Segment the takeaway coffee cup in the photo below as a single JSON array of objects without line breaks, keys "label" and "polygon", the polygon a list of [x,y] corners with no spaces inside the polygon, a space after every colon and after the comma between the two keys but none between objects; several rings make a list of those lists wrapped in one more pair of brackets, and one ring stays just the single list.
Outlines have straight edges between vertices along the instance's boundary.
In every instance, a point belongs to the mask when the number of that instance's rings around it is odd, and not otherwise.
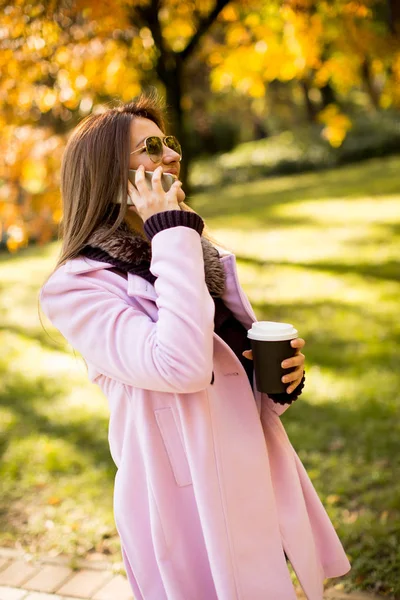
[{"label": "takeaway coffee cup", "polygon": [[284,369],[281,366],[282,361],[295,355],[296,349],[290,345],[290,341],[298,337],[298,333],[292,324],[286,323],[267,321],[259,321],[253,323],[252,328],[248,331],[247,336],[251,341],[256,381],[256,385],[259,392],[266,393],[279,393],[286,392],[286,388],[291,384],[281,382],[282,376],[294,370],[296,368]]}]

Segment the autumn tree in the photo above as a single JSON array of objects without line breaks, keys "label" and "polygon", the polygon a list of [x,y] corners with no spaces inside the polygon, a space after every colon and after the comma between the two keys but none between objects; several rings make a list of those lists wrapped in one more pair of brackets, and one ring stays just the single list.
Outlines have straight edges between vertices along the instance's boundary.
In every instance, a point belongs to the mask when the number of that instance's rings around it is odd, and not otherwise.
[{"label": "autumn tree", "polygon": [[[3,134],[0,140],[0,215],[3,231],[7,232],[9,249],[13,249],[33,238],[46,241],[59,218],[58,168],[66,133],[85,115],[117,99],[128,101],[148,86],[155,86],[165,95],[173,128],[186,148],[187,123],[196,111],[196,98],[207,98],[208,88],[215,99],[232,94],[258,103],[254,130],[261,135],[265,124],[263,113],[270,92],[277,83],[301,90],[308,119],[322,124],[324,137],[333,145],[340,146],[351,126],[351,120],[342,109],[339,99],[349,97],[353,90],[363,90],[370,99],[371,107],[379,110],[400,106],[400,54],[397,31],[398,15],[396,2],[389,0],[197,0],[108,0],[20,1],[13,3],[3,0],[0,5],[0,124]],[[36,236],[39,225],[42,233]]]}]

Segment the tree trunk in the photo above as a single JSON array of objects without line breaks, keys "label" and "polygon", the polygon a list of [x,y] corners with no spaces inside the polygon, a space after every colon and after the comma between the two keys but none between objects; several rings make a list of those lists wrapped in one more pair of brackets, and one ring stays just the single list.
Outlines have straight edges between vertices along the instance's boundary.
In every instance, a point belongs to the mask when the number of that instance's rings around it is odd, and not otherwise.
[{"label": "tree trunk", "polygon": [[159,18],[160,0],[151,0],[150,4],[136,7],[131,14],[131,21],[134,26],[136,20],[149,28],[156,46],[159,52],[159,56],[156,68],[157,75],[165,87],[168,107],[168,114],[173,132],[180,140],[185,157],[181,164],[181,171],[180,176],[186,193],[190,191],[188,187],[188,173],[190,161],[190,157],[185,148],[187,148],[184,121],[184,114],[182,108],[183,70],[185,65],[198,46],[202,37],[209,29],[216,20],[223,9],[231,0],[217,0],[213,9],[205,16],[200,19],[197,29],[187,46],[182,52],[176,53],[169,51],[165,47]]},{"label": "tree trunk", "polygon": [[371,71],[369,59],[365,58],[362,64],[361,71],[363,80],[371,102],[372,107],[376,110],[380,109],[379,108],[379,104],[380,96],[378,91],[376,88]]},{"label": "tree trunk", "polygon": [[311,100],[309,96],[309,84],[304,78],[299,81],[303,93],[306,110],[307,118],[310,123],[315,123],[318,110],[317,109],[314,104]]},{"label": "tree trunk", "polygon": [[329,104],[337,104],[337,101],[336,96],[334,90],[330,84],[329,82],[322,87],[320,89],[321,94],[322,98],[322,109],[326,108]]},{"label": "tree trunk", "polygon": [[183,91],[183,65],[179,55],[170,56],[170,63],[165,69],[160,69],[159,76],[165,86],[166,92],[167,112],[169,125],[172,132],[179,140],[181,144],[183,153],[183,158],[181,164],[180,178],[182,182],[184,191],[189,193],[188,180],[188,174],[190,162],[190,156],[187,151],[188,145],[186,142],[186,132],[184,124],[184,114],[181,103]]},{"label": "tree trunk", "polygon": [[397,0],[388,0],[389,18],[389,28],[391,33],[400,38],[400,2]]}]

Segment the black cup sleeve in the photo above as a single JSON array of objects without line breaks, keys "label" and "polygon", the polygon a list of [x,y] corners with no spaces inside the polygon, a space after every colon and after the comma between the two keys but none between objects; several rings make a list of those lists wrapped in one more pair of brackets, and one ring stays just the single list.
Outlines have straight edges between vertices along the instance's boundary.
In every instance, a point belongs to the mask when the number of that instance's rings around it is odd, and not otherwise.
[{"label": "black cup sleeve", "polygon": [[299,385],[289,395],[285,392],[281,393],[277,393],[269,394],[268,395],[275,403],[283,405],[286,404],[292,404],[301,394],[303,390],[305,383],[305,370],[302,379]]}]

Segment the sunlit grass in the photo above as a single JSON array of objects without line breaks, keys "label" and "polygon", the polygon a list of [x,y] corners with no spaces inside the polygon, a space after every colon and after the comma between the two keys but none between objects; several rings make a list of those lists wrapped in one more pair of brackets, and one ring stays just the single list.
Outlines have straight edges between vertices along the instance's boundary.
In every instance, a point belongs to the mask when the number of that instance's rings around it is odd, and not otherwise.
[{"label": "sunlit grass", "polygon": [[51,554],[85,555],[90,550],[106,551],[119,560],[119,546],[112,513],[112,491],[115,468],[109,456],[107,436],[108,430],[108,410],[106,400],[97,387],[88,382],[84,364],[41,313],[46,332],[40,325],[37,300],[40,286],[52,269],[58,249],[57,243],[43,248],[31,248],[14,257],[4,256],[0,264],[1,293],[0,298],[2,360],[0,364],[0,441],[3,452],[1,471],[2,486],[0,544],[19,544],[32,553],[47,552]]},{"label": "sunlit grass", "polygon": [[[348,586],[385,592],[388,598],[400,593],[400,424],[398,416],[400,380],[399,372],[400,220],[398,181],[400,158],[395,157],[324,172],[269,179],[229,187],[192,198],[192,207],[203,216],[215,237],[237,254],[239,277],[259,319],[292,322],[306,341],[306,387],[302,396],[282,417],[288,435],[305,466],[339,534],[354,568],[344,580]],[[87,381],[85,364],[42,316],[48,334],[41,329],[37,313],[37,292],[52,268],[59,247],[55,243],[43,248],[32,248],[0,261],[0,303],[2,359],[0,363],[0,448],[3,453],[0,474],[3,487],[0,530],[0,544],[20,544],[31,551],[47,551],[81,555],[93,550],[109,552],[116,561],[121,559],[112,513],[112,493],[115,468],[109,455],[107,436],[108,404],[96,386]]]},{"label": "sunlit grass", "polygon": [[194,205],[206,220],[214,236],[237,255],[239,276],[259,319],[291,322],[306,341],[306,389],[302,396],[282,417],[290,439],[303,462],[340,536],[352,564],[352,571],[344,579],[346,585],[400,595],[400,458],[400,422],[398,416],[400,393],[400,327],[398,318],[400,290],[400,229],[399,156],[330,171],[267,180],[224,188],[209,201],[202,195]]}]

